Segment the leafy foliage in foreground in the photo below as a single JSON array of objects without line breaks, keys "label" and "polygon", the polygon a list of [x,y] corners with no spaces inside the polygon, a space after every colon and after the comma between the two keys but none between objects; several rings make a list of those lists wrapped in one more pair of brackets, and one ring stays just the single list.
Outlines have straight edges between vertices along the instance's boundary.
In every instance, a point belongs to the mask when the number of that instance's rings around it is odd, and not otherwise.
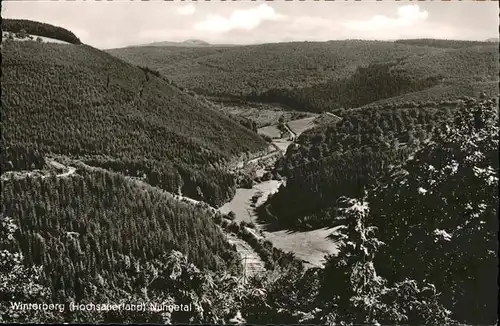
[{"label": "leafy foliage in foreground", "polygon": [[27,33],[30,34],[47,37],[67,42],[73,44],[81,44],[81,40],[70,31],[63,28],[44,23],[29,20],[19,19],[2,19],[1,23],[1,27],[2,31],[7,32],[18,33],[23,30]]},{"label": "leafy foliage in foreground", "polygon": [[195,207],[179,202],[164,192],[143,184],[132,182],[121,175],[99,171],[88,171],[81,169],[78,174],[64,177],[31,178],[13,178],[2,181],[2,215],[11,217],[19,228],[15,235],[15,244],[0,242],[3,248],[9,248],[23,253],[27,266],[40,265],[44,267],[43,282],[51,291],[56,302],[88,300],[104,301],[123,292],[138,292],[146,285],[142,270],[150,263],[172,249],[180,250],[201,268],[216,270],[231,270],[235,265],[236,254],[231,246],[223,240],[223,236],[212,220],[212,216],[200,207]]},{"label": "leafy foliage in foreground", "polygon": [[448,121],[440,128],[436,129],[432,141],[423,145],[412,158],[401,166],[394,168],[392,177],[388,177],[379,188],[369,190],[361,199],[338,200],[338,221],[342,226],[334,239],[339,240],[340,250],[338,256],[329,256],[324,270],[304,273],[297,269],[284,270],[282,276],[263,284],[267,290],[260,298],[260,311],[265,311],[267,322],[298,322],[335,325],[384,324],[437,325],[461,323],[493,325],[497,323],[497,301],[498,203],[498,106],[496,101],[485,100],[480,102],[469,101],[455,113],[456,120]]},{"label": "leafy foliage in foreground", "polygon": [[339,256],[329,256],[321,281],[321,285],[318,296],[320,305],[325,308],[318,316],[322,323],[333,325],[347,321],[350,325],[365,324],[412,324],[425,325],[448,324],[450,320],[449,316],[451,312],[442,305],[438,294],[428,290],[436,287],[432,284],[420,285],[418,281],[408,278],[389,282],[383,277],[377,274],[378,265],[373,264],[379,249],[387,244],[376,238],[377,228],[369,225],[371,220],[368,203],[360,200],[350,200],[344,203],[348,206],[341,209],[341,218],[345,222],[343,231],[337,236],[344,241]]},{"label": "leafy foliage in foreground", "polygon": [[22,253],[17,252],[5,249],[5,244],[12,244],[17,227],[12,218],[0,215],[0,239],[2,239],[2,245],[0,251],[0,322],[5,323],[11,322],[20,323],[24,323],[36,321],[42,322],[46,321],[47,317],[42,310],[28,311],[17,311],[11,307],[11,304],[17,302],[42,302],[50,297],[50,290],[39,283],[39,279],[41,275],[41,270],[39,266],[26,267],[23,263],[23,257]]},{"label": "leafy foliage in foreground", "polygon": [[472,324],[494,324],[497,319],[497,310],[498,236],[498,204],[499,143],[498,106],[494,101],[469,102],[457,112],[454,123],[448,123],[442,127],[431,143],[421,150],[399,170],[395,172],[390,180],[373,192],[370,201],[372,223],[379,228],[379,238],[387,244],[377,260],[380,272],[392,280],[410,277],[425,279],[439,287],[443,302],[453,310],[455,319]]},{"label": "leafy foliage in foreground", "polygon": [[306,270],[300,265],[292,264],[285,266],[262,278],[254,279],[251,284],[255,289],[246,297],[242,312],[247,322],[256,324],[275,323],[298,323],[332,325],[405,324],[434,325],[439,324],[448,324],[452,321],[450,317],[451,312],[442,305],[439,293],[431,292],[435,285],[408,278],[396,282],[392,282],[377,274],[377,267],[374,260],[383,243],[375,237],[376,229],[368,225],[370,219],[367,203],[357,200],[350,200],[340,212],[345,226],[338,237],[345,241],[337,256],[329,256],[325,269],[313,268]]},{"label": "leafy foliage in foreground", "polygon": [[91,164],[119,171],[132,176],[144,177],[152,184],[173,192],[181,191],[186,195],[217,206],[233,196],[235,185],[234,178],[226,170],[225,166],[233,156],[265,149],[267,145],[263,139],[222,114],[209,108],[194,97],[187,94],[154,74],[125,63],[105,53],[84,45],[79,46],[8,41],[3,44],[2,81],[2,148],[6,149],[2,156],[2,170],[38,168],[43,158],[49,152],[82,158]]}]

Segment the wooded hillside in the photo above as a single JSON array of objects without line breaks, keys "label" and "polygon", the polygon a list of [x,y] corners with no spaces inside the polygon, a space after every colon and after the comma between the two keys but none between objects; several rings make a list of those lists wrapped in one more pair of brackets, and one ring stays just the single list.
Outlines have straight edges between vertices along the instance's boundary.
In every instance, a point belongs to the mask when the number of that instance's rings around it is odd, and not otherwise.
[{"label": "wooded hillside", "polygon": [[236,252],[225,240],[221,232],[213,222],[212,217],[204,209],[180,202],[160,190],[133,182],[118,174],[95,170],[78,169],[76,174],[66,177],[31,177],[2,180],[2,216],[11,217],[18,230],[15,235],[15,242],[9,244],[7,239],[2,239],[1,246],[19,251],[24,255],[26,266],[43,265],[43,273],[40,282],[50,290],[54,302],[62,302],[72,297],[77,302],[84,300],[105,301],[118,295],[122,291],[136,293],[147,284],[142,271],[170,250],[179,250],[189,257],[190,261],[205,269],[238,271],[238,262]]},{"label": "wooded hillside", "polygon": [[3,45],[2,80],[2,146],[5,150],[2,165],[2,170],[39,168],[42,155],[49,153],[63,154],[81,158],[90,163],[134,176],[144,177],[152,184],[174,192],[180,191],[194,198],[202,198],[215,206],[233,196],[234,178],[226,172],[224,166],[229,159],[240,154],[264,149],[266,145],[262,138],[224,115],[211,109],[194,97],[184,92],[149,71],[123,62],[105,53],[85,45],[40,44],[35,42],[6,41]]},{"label": "wooded hillside", "polygon": [[73,44],[81,44],[80,39],[70,31],[61,27],[54,26],[52,25],[34,21],[21,19],[1,19],[1,26],[2,32],[6,32],[17,33],[23,31],[29,34],[47,37],[67,42]]},{"label": "wooded hillside", "polygon": [[[476,84],[484,91],[485,82],[498,82],[497,66],[498,60],[498,45],[485,42],[471,42],[432,40],[406,40],[394,42],[348,40],[323,42],[299,42],[218,48],[186,48],[178,49],[171,47],[138,47],[108,50],[111,54],[133,63],[151,67],[170,77],[177,83],[200,94],[225,99],[239,99],[281,104],[297,110],[316,112],[329,111],[343,107],[357,107],[381,100],[436,88],[446,87],[451,88],[441,99],[455,99],[461,95],[454,95],[453,89],[466,83],[465,88],[477,88]],[[420,101],[435,100],[422,93]],[[461,94],[471,96],[480,94]]]}]

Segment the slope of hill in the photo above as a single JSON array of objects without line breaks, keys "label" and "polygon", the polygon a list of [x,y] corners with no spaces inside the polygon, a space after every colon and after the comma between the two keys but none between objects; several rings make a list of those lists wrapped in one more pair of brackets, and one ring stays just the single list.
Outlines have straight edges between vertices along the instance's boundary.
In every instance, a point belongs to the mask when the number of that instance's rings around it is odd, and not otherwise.
[{"label": "slope of hill", "polygon": [[407,105],[411,105],[411,103],[428,102],[433,102],[438,103],[442,101],[446,101],[452,99],[458,99],[462,97],[466,97],[479,98],[481,94],[485,94],[489,97],[496,97],[499,93],[498,81],[478,82],[457,81],[452,84],[440,84],[424,90],[413,92],[369,103],[361,107],[363,108],[368,107],[378,108],[377,107],[388,105],[398,105],[402,106]]},{"label": "slope of hill", "polygon": [[[227,307],[213,308],[200,293],[215,285],[210,279],[216,271],[225,285],[218,285],[219,296],[224,288],[237,287],[241,263],[234,246],[229,244],[213,220],[213,215],[201,206],[183,203],[158,187],[200,198],[215,205],[231,198],[235,185],[234,177],[227,169],[228,162],[241,153],[257,151],[268,146],[259,136],[201,102],[148,69],[136,67],[86,45],[42,43],[31,41],[6,40],[2,44],[2,161],[0,229],[0,320],[4,322],[168,322],[205,321],[215,323],[230,319]],[[168,315],[149,310],[142,313],[70,310],[69,303],[87,304],[181,303],[193,308],[187,312],[174,312]],[[58,164],[48,164],[46,158],[55,154],[118,172],[81,165],[54,176],[43,174],[49,169],[60,168]],[[23,310],[12,306],[16,302],[61,302],[65,309],[55,311],[48,309]],[[209,311],[201,314],[201,305]],[[214,292],[206,297],[214,298]]]},{"label": "slope of hill", "polygon": [[[302,42],[255,45],[221,49],[220,53],[215,53],[216,49],[211,49],[212,53],[206,53],[202,56],[198,54],[198,49],[191,49],[195,54],[173,64],[171,56],[176,51],[168,48],[156,49],[152,54],[149,49],[115,49],[108,52],[133,63],[151,67],[169,76],[180,85],[201,93],[223,96],[246,96],[261,94],[271,89],[294,88],[309,86],[324,82],[335,77],[339,79],[352,74],[358,66],[375,61],[382,62],[409,56],[443,51],[444,50],[395,44],[391,42],[369,41],[332,41],[330,42]],[[162,59],[158,61],[158,55],[162,52]],[[194,55],[198,58],[193,60]]]},{"label": "slope of hill", "polygon": [[297,110],[319,112],[342,107],[353,107],[365,105],[375,101],[444,86],[452,88],[466,79],[468,87],[473,87],[478,83],[497,81],[496,67],[498,63],[498,49],[494,44],[483,42],[428,40],[405,40],[393,42],[348,40],[342,41],[267,44],[229,48],[177,49],[170,47],[155,48],[113,49],[109,53],[133,63],[151,67],[170,77],[178,84],[201,94],[224,100],[239,99],[282,104]]},{"label": "slope of hill", "polygon": [[3,157],[2,169],[30,169],[46,153],[64,154],[79,157],[97,166],[102,166],[134,176],[144,177],[152,184],[174,192],[180,190],[186,195],[204,200],[216,206],[232,196],[234,189],[234,178],[223,168],[231,158],[242,153],[257,151],[265,148],[266,144],[259,136],[224,115],[209,108],[195,98],[148,71],[123,62],[110,55],[85,45],[39,44],[35,42],[8,41],[3,44],[2,55],[2,143],[6,151]]}]

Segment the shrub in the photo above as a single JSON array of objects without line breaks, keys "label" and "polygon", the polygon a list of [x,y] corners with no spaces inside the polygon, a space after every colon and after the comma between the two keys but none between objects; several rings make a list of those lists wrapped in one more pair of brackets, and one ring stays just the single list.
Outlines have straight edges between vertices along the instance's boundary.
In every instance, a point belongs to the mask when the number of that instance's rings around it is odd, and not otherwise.
[{"label": "shrub", "polygon": [[230,211],[226,216],[229,220],[234,221],[236,217],[236,215],[234,211]]},{"label": "shrub", "polygon": [[240,227],[238,223],[234,221],[230,223],[227,228],[228,230],[229,231],[237,234],[238,232],[239,234],[240,228]]},{"label": "shrub", "polygon": [[222,214],[220,212],[216,212],[215,216],[214,217],[214,221],[217,225],[221,225],[223,218]]}]

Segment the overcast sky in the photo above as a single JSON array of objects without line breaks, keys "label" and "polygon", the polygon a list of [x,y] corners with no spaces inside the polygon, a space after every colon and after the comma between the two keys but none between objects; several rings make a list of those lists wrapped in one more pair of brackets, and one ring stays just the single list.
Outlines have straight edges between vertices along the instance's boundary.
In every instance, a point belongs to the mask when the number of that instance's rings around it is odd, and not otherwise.
[{"label": "overcast sky", "polygon": [[473,2],[469,1],[458,2],[428,1],[408,2],[402,1],[370,2],[366,1],[330,2],[276,2],[233,2],[206,2],[122,1],[118,0],[106,2],[62,1],[2,1],[2,17],[29,19],[64,27],[72,31],[85,43],[100,48],[113,48],[159,41],[182,41],[188,39],[199,39],[212,43],[223,43],[244,44],[293,41],[322,41],[340,39],[378,39],[382,40],[404,38],[437,38],[483,40],[498,36],[499,14],[498,1]]}]

